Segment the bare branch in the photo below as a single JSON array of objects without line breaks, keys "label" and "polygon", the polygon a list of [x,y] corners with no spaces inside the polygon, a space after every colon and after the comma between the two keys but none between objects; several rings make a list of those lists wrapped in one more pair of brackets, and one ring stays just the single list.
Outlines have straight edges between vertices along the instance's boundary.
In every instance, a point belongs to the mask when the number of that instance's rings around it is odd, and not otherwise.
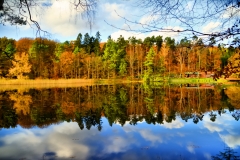
[{"label": "bare branch", "polygon": [[[167,32],[188,33],[204,38],[208,37],[209,41],[212,37],[215,38],[216,42],[235,37],[239,36],[240,32],[240,28],[238,26],[240,23],[240,2],[237,0],[208,0],[204,1],[192,0],[194,1],[186,0],[140,0],[136,7],[138,7],[149,11],[144,15],[153,18],[150,22],[143,23],[136,21],[128,19],[117,14],[125,23],[128,27],[128,29],[119,27],[104,21],[109,25],[117,29],[128,31],[144,33],[153,32]],[[203,25],[213,21],[222,22],[221,30],[217,31],[208,32],[208,33],[195,28],[196,25]],[[172,22],[174,19],[180,27],[185,29],[180,30],[176,29],[170,29],[163,26],[168,22]],[[229,17],[225,17],[229,14]]]}]

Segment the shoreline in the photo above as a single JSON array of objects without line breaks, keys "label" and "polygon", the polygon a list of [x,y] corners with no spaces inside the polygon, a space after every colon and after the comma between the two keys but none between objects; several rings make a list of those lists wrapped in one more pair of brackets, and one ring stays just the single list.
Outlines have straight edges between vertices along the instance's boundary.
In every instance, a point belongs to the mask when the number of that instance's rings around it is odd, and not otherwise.
[{"label": "shoreline", "polygon": [[[144,81],[143,80],[139,80],[121,79],[38,79],[34,80],[30,79],[21,79],[23,80],[17,79],[0,79],[0,90],[16,89],[20,89],[43,88],[56,88],[77,87],[85,86],[98,85],[104,85],[133,83],[144,83]],[[175,79],[168,79],[164,81],[156,81],[150,82],[150,85],[156,83],[161,82],[159,83],[178,84],[184,84],[191,83],[189,84],[204,83],[220,83],[225,84],[230,83],[225,79],[219,79],[218,81],[214,81],[212,78],[198,78],[200,79],[194,78],[190,78],[192,79],[186,78],[177,79],[173,78]]]},{"label": "shoreline", "polygon": [[116,84],[125,83],[141,83],[142,81],[137,80],[139,81],[133,80],[133,81],[121,79],[56,79],[38,79],[34,80],[30,79],[21,79],[23,80],[17,79],[0,79],[0,90],[6,90],[23,89],[40,88],[58,88],[77,87],[85,86],[100,85]]},{"label": "shoreline", "polygon": [[[130,80],[132,79],[0,79],[0,86],[3,85],[33,85],[52,84],[93,84],[120,83],[142,83],[145,81],[137,79]],[[221,78],[216,81],[211,78],[171,78],[169,79],[162,80],[156,81],[152,81],[149,83],[154,82],[174,83],[224,83],[229,82],[227,79]]]}]

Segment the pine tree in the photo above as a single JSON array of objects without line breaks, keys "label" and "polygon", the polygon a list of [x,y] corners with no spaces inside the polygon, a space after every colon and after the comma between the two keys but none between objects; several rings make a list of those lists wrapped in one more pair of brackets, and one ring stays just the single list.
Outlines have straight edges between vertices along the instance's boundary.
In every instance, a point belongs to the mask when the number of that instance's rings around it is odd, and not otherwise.
[{"label": "pine tree", "polygon": [[151,80],[152,78],[154,66],[153,60],[154,60],[155,53],[153,47],[152,47],[147,54],[146,59],[145,63],[144,61],[144,66],[146,66],[146,69],[144,75],[144,80],[147,81]]}]

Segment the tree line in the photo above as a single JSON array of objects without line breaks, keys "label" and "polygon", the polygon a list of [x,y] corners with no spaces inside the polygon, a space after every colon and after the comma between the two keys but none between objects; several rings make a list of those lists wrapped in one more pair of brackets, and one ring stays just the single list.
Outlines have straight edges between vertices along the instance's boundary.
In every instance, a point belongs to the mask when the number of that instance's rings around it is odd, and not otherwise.
[{"label": "tree line", "polygon": [[[223,45],[214,46],[215,42],[213,39],[210,45],[205,45],[201,38],[194,36],[192,40],[184,38],[177,42],[174,38],[158,36],[147,37],[143,40],[132,37],[125,39],[121,35],[117,40],[113,40],[109,35],[107,42],[101,42],[101,36],[98,31],[95,36],[91,36],[87,33],[83,35],[79,33],[75,41],[66,41],[62,43],[44,38],[23,38],[16,40],[5,37],[0,38],[0,78],[7,78],[24,79],[28,78],[33,79],[39,78],[44,79],[73,78],[96,79],[108,79],[112,78],[135,79],[153,80],[159,77],[183,77],[186,72],[213,72],[218,73],[224,70],[225,74],[233,75],[238,78],[240,71],[240,61],[239,49],[231,46],[227,48]],[[228,66],[228,70],[224,69]]]}]

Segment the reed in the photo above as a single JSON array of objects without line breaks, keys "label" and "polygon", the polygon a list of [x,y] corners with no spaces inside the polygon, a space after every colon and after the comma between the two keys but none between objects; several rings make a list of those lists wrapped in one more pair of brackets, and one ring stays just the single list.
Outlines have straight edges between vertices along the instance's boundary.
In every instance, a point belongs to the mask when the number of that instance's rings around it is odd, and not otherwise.
[{"label": "reed", "polygon": [[141,82],[139,81],[132,81],[120,79],[56,79],[58,80],[50,79],[37,79],[33,80],[29,79],[0,79],[0,90],[5,90],[22,89],[41,88],[58,88],[77,87],[93,85],[105,85],[109,84],[126,83],[130,83]]}]

